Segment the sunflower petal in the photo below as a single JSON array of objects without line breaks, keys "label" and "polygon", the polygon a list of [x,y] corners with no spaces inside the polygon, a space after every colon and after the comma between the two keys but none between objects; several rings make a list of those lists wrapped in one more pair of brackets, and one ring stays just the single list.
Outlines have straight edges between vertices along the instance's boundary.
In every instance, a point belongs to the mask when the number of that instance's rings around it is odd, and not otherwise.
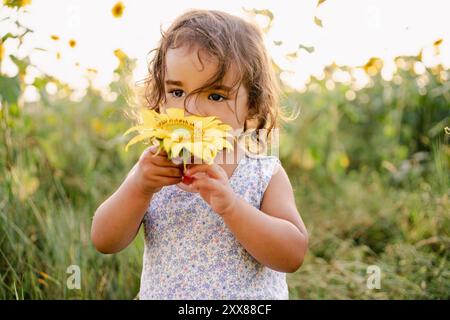
[{"label": "sunflower petal", "polygon": [[232,137],[232,135],[231,134],[219,129],[215,128],[209,128],[211,129],[206,129],[204,133],[205,138],[213,137],[216,138],[221,138]]},{"label": "sunflower petal", "polygon": [[170,137],[170,133],[167,130],[163,129],[158,129],[154,130],[154,136],[159,139],[166,139],[164,138]]},{"label": "sunflower petal", "polygon": [[145,126],[139,125],[135,126],[134,126],[128,129],[123,135],[124,136],[132,132],[145,129]]},{"label": "sunflower petal", "polygon": [[226,124],[222,124],[224,123],[220,124],[219,123],[218,128],[220,128],[222,130],[228,131],[232,131],[233,129],[232,127]]},{"label": "sunflower petal", "polygon": [[202,158],[207,164],[211,164],[213,160],[213,153],[211,149],[209,148],[203,148],[202,157]]},{"label": "sunflower petal", "polygon": [[153,132],[148,132],[150,133],[143,133],[136,136],[129,141],[125,148],[126,151],[128,151],[128,148],[136,143],[137,143],[146,139],[149,139],[153,137]]},{"label": "sunflower petal", "polygon": [[206,143],[202,141],[198,141],[191,144],[191,150],[189,150],[191,153],[192,154],[199,159],[203,159],[203,150],[206,146]]},{"label": "sunflower petal", "polygon": [[141,114],[142,114],[143,121],[145,126],[148,127],[152,128],[156,128],[156,127],[158,123],[158,118],[159,114],[156,111],[147,109],[143,109]]},{"label": "sunflower petal", "polygon": [[212,148],[211,150],[212,158],[213,159],[216,157],[217,153],[218,152],[216,148]]},{"label": "sunflower petal", "polygon": [[219,150],[226,149],[233,150],[233,147],[230,142],[224,139],[215,139],[212,143],[218,151]]},{"label": "sunflower petal", "polygon": [[215,119],[217,118],[213,116],[211,117],[195,117],[196,119],[194,120],[198,120],[202,121],[202,124],[204,128],[212,127],[217,124],[221,122]]},{"label": "sunflower petal", "polygon": [[184,117],[184,110],[180,108],[169,108],[167,109],[166,110],[166,114],[169,116],[167,117],[182,118]]},{"label": "sunflower petal", "polygon": [[155,156],[158,155],[159,155],[159,154],[163,148],[164,147],[163,144],[160,143],[158,146],[158,148],[155,154]]},{"label": "sunflower petal", "polygon": [[234,149],[233,145],[227,140],[225,140],[225,144],[223,148],[225,149],[232,150]]},{"label": "sunflower petal", "polygon": [[178,157],[182,149],[185,148],[189,151],[190,148],[189,147],[190,143],[174,143],[171,147],[171,156],[174,157]]},{"label": "sunflower petal", "polygon": [[164,147],[164,149],[169,156],[169,157],[173,156],[171,154],[171,147],[173,143],[171,138],[169,137],[163,139],[163,143],[162,143]]}]

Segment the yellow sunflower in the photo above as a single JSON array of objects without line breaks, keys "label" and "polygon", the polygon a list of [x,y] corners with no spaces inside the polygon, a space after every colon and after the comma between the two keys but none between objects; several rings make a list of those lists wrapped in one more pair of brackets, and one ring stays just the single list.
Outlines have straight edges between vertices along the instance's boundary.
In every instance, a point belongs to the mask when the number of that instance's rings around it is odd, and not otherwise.
[{"label": "yellow sunflower", "polygon": [[142,109],[140,116],[142,124],[132,127],[123,134],[126,135],[134,131],[139,131],[140,133],[129,141],[125,149],[138,142],[145,141],[158,145],[158,153],[163,149],[167,154],[169,159],[173,159],[177,158],[182,159],[185,168],[188,160],[193,156],[209,164],[213,163],[213,161],[219,150],[226,149],[233,150],[233,145],[226,139],[234,137],[229,131],[233,128],[223,123],[215,117],[184,116],[184,110],[179,108],[168,108],[165,114],[159,113],[153,110],[146,109]]},{"label": "yellow sunflower", "polygon": [[3,4],[8,7],[15,8],[13,7],[21,8],[26,6],[30,4],[31,4],[31,0],[3,0]]},{"label": "yellow sunflower", "polygon": [[111,10],[112,14],[115,18],[120,18],[123,14],[125,8],[124,4],[120,1],[116,3]]}]

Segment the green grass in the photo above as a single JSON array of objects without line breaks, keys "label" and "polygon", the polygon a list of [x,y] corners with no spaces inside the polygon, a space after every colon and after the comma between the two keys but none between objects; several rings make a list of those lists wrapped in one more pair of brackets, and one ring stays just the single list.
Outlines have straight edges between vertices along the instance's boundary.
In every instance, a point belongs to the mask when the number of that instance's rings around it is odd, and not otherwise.
[{"label": "green grass", "polygon": [[[450,249],[450,157],[449,136],[444,136],[443,127],[449,125],[450,115],[448,89],[450,71],[439,65],[427,69],[424,75],[415,74],[413,65],[420,62],[418,57],[398,57],[400,67],[396,75],[402,79],[401,85],[383,80],[379,70],[371,78],[373,84],[355,92],[356,98],[348,101],[346,94],[353,84],[337,83],[333,91],[326,86],[335,70],[353,71],[350,67],[332,65],[326,68],[324,80],[312,78],[304,93],[286,89],[281,104],[289,109],[298,105],[302,107],[299,118],[285,126],[281,136],[280,156],[294,187],[298,208],[308,228],[310,236],[310,249],[301,269],[288,276],[291,299],[450,299],[449,253]],[[132,97],[131,76],[136,61],[122,56],[109,90],[118,96],[114,101],[107,99],[91,86],[79,100],[72,99],[73,91],[65,84],[45,74],[37,76],[32,84],[41,98],[35,103],[25,103],[22,97],[27,85],[24,81],[30,61],[26,58],[15,60],[20,73],[12,78],[0,73],[0,191],[0,299],[133,299],[138,293],[143,251],[143,234],[127,249],[116,255],[103,255],[95,251],[90,241],[90,224],[95,210],[119,185],[134,164],[143,148],[123,152],[126,140],[122,135],[130,124],[123,116]],[[70,265],[79,265],[81,272],[81,290],[68,290],[66,284],[69,275],[65,272]],[[381,289],[367,290],[367,266],[377,265],[381,271]],[[417,91],[417,79],[425,76],[429,82],[425,93]],[[46,89],[48,84],[57,85],[57,94],[50,94]]]},{"label": "green grass", "polygon": [[[401,81],[385,81],[381,75],[383,61],[374,57],[361,67],[330,65],[325,67],[323,79],[311,77],[304,92],[284,87],[281,104],[287,110],[300,105],[300,118],[284,127],[281,137],[280,156],[293,184],[298,208],[309,230],[310,249],[301,269],[288,276],[291,299],[450,299],[449,253],[450,249],[450,136],[444,134],[444,127],[450,126],[449,69],[441,64],[424,66],[421,55],[395,57],[396,70],[393,78]],[[133,299],[138,292],[143,250],[143,234],[127,249],[116,255],[103,255],[95,251],[90,241],[90,228],[92,216],[96,209],[120,184],[139,156],[139,148],[124,153],[125,138],[121,135],[131,125],[123,116],[131,105],[141,105],[140,99],[136,99],[132,75],[137,60],[125,55],[117,56],[118,62],[107,96],[92,88],[92,79],[83,97],[73,99],[73,89],[48,74],[38,72],[32,83],[25,81],[34,67],[29,56],[18,55],[32,50],[20,50],[30,30],[21,23],[20,14],[5,17],[13,28],[6,34],[0,33],[1,42],[8,47],[8,55],[17,68],[17,75],[7,75],[0,69],[0,299]],[[354,89],[355,79],[344,83],[333,81],[335,71],[352,74],[356,71],[365,71],[371,80],[364,88]],[[81,271],[81,290],[68,290],[66,269],[77,264]],[[370,290],[366,286],[368,266],[377,265],[381,271],[381,288]],[[24,90],[31,85],[40,98],[36,103],[24,102]],[[438,57],[441,41],[435,41],[433,50]],[[55,95],[47,90],[48,85],[57,88]],[[420,75],[416,71],[416,65],[426,68]]]},{"label": "green grass", "polygon": [[[377,174],[368,172],[348,175],[337,183],[320,181],[312,174],[289,172],[296,193],[297,205],[310,232],[310,249],[303,266],[296,273],[287,275],[291,299],[398,299],[403,298],[450,299],[450,277],[448,253],[450,248],[449,222],[450,202],[448,193],[436,194],[433,183],[421,181],[416,188],[408,190],[391,186]],[[0,299],[133,299],[138,291],[142,261],[143,241],[141,233],[131,246],[119,254],[103,255],[95,251],[90,241],[89,234],[91,218],[96,207],[87,205],[73,206],[68,198],[61,197],[49,202],[42,190],[38,190],[34,195],[22,201],[11,195],[2,194],[1,201],[0,230]],[[378,265],[382,271],[381,290],[366,288],[366,268],[370,265]],[[79,265],[81,270],[81,290],[68,290],[66,268],[71,265]],[[106,194],[91,202],[100,203]],[[97,187],[91,184],[92,191]]]},{"label": "green grass", "polygon": [[[448,299],[450,295],[450,273],[449,269],[450,235],[450,199],[448,192],[438,194],[432,184],[422,181],[417,188],[409,190],[401,189],[387,185],[376,173],[350,175],[335,185],[316,181],[308,176],[295,178],[295,187],[298,206],[310,232],[310,251],[301,269],[289,276],[291,299]],[[381,270],[381,288],[369,290],[366,285],[368,275],[366,274],[368,265],[377,265]]]}]

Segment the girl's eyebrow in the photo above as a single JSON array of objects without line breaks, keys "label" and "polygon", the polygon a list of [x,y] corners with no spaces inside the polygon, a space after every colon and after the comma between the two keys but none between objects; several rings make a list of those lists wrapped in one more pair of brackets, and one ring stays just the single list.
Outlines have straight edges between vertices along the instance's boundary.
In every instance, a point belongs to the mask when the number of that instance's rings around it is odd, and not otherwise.
[{"label": "girl's eyebrow", "polygon": [[231,92],[232,90],[232,88],[224,85],[215,85],[211,86],[211,89],[214,90],[223,90],[221,91]]},{"label": "girl's eyebrow", "polygon": [[[232,90],[232,88],[224,85],[220,85],[218,84],[210,87],[210,89],[215,90],[220,90],[228,92],[231,92]],[[172,80],[167,80],[164,82],[168,85],[173,85],[182,87],[183,85],[184,84],[180,81]]]},{"label": "girl's eyebrow", "polygon": [[167,85],[170,85],[183,86],[182,82],[180,81],[171,80],[167,80],[165,81]]}]

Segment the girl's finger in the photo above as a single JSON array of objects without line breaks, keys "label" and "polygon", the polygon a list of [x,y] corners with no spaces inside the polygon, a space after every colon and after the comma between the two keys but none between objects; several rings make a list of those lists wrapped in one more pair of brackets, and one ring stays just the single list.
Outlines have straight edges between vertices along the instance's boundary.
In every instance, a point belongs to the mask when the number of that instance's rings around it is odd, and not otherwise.
[{"label": "girl's finger", "polygon": [[183,174],[180,168],[170,167],[157,167],[157,169],[155,169],[155,175],[163,177],[179,177],[181,178]]},{"label": "girl's finger", "polygon": [[146,148],[142,153],[140,157],[141,159],[150,157],[154,151],[155,146],[151,146],[151,147]]},{"label": "girl's finger", "polygon": [[145,162],[146,161],[148,161],[156,165],[164,167],[181,167],[182,166],[173,162],[167,158],[167,153],[163,150],[161,150],[159,154],[156,154],[157,146],[151,146],[145,150],[143,154]]},{"label": "girl's finger", "polygon": [[181,177],[164,177],[158,176],[158,181],[165,185],[176,184],[181,182]]},{"label": "girl's finger", "polygon": [[159,148],[159,146],[155,145],[152,146],[148,148],[148,149],[151,154],[158,155],[167,156],[167,154],[164,149],[161,149],[157,154],[157,152]]},{"label": "girl's finger", "polygon": [[182,165],[174,163],[165,156],[156,155],[158,156],[153,155],[152,157],[151,155],[151,162],[156,165],[159,166],[164,167],[168,167],[181,168],[182,166]]},{"label": "girl's finger", "polygon": [[204,164],[200,164],[202,165],[197,165],[191,168],[186,171],[186,175],[191,176],[198,172],[205,172],[209,176],[213,178],[219,179],[224,178],[228,179],[228,178],[225,172],[216,164],[210,164],[212,165]]},{"label": "girl's finger", "polygon": [[162,148],[158,153],[158,149],[159,147],[155,145],[153,145],[145,150],[143,153],[143,154],[146,158],[150,158],[154,159],[159,157],[163,158],[167,158],[167,153]]},{"label": "girl's finger", "polygon": [[200,190],[208,187],[209,189],[209,185],[204,181],[207,179],[203,179],[199,180],[194,180],[190,186],[193,189],[197,191],[201,191]]},{"label": "girl's finger", "polygon": [[191,187],[197,190],[202,189],[204,189],[213,190],[218,188],[219,184],[216,180],[209,178],[206,178],[202,179],[196,179],[191,185]]}]

